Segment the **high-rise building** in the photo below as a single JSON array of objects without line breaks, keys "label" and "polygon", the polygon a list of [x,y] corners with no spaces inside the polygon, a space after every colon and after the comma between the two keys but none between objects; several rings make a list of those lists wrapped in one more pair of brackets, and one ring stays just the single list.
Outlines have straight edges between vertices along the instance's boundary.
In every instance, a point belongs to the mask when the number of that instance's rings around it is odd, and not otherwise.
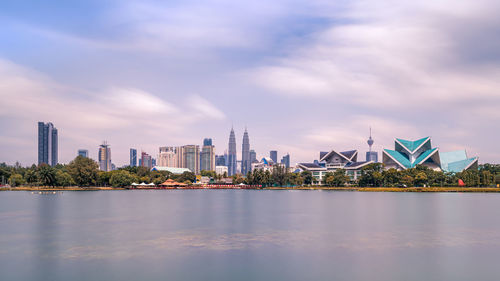
[{"label": "high-rise building", "polygon": [[290,156],[291,155],[287,154],[283,156],[281,160],[281,164],[284,164],[286,168],[290,168]]},{"label": "high-rise building", "polygon": [[151,169],[153,166],[152,159],[151,155],[150,155],[145,152],[141,152],[141,160],[140,162],[142,167],[147,167],[145,168]]},{"label": "high-rise building", "polygon": [[237,158],[236,145],[236,141],[235,134],[233,128],[231,128],[230,137],[229,136],[228,155],[227,161],[228,171],[228,176],[231,176],[237,173]]},{"label": "high-rise building", "polygon": [[136,167],[137,165],[137,150],[133,148],[130,148],[130,166],[132,167]]},{"label": "high-rise building", "polygon": [[199,146],[197,145],[187,145],[179,147],[178,148],[177,152],[178,156],[178,167],[183,168],[187,168],[192,172],[196,174],[199,174],[200,170],[200,160],[199,156],[200,156]]},{"label": "high-rise building", "polygon": [[244,175],[251,171],[250,151],[250,149],[249,136],[246,127],[243,135],[242,148],[241,168],[241,173]]},{"label": "high-rise building", "polygon": [[78,152],[78,156],[82,156],[83,157],[88,158],[88,150],[84,149],[79,149]]},{"label": "high-rise building", "polygon": [[270,157],[273,161],[275,163],[279,163],[277,162],[278,158],[278,152],[275,150],[271,150],[270,153]]},{"label": "high-rise building", "polygon": [[255,150],[250,150],[249,155],[250,153],[250,161],[251,163],[255,163],[258,162]]},{"label": "high-rise building", "polygon": [[109,146],[105,140],[100,146],[98,156],[99,166],[101,171],[110,171],[112,170],[111,157],[111,150]]},{"label": "high-rise building", "polygon": [[203,144],[200,155],[200,170],[213,171],[215,170],[215,148],[212,144],[212,140],[205,138],[203,142],[204,146]]},{"label": "high-rise building", "polygon": [[38,122],[38,164],[46,163],[52,166],[57,165],[58,161],[58,132],[54,125],[50,122],[46,124],[42,122]]},{"label": "high-rise building", "polygon": [[376,151],[372,151],[372,145],[374,144],[374,140],[372,139],[371,132],[371,127],[370,130],[370,135],[368,140],[367,143],[369,146],[369,150],[366,154],[366,161],[369,161],[378,162],[378,154]]},{"label": "high-rise building", "polygon": [[226,159],[225,155],[216,155],[215,158],[215,165],[218,166],[227,166],[226,163]]},{"label": "high-rise building", "polygon": [[178,165],[178,157],[177,153],[178,149],[175,147],[169,146],[171,147],[160,147],[159,149],[159,153],[157,158],[157,162],[158,166],[163,167],[181,167],[179,166]]},{"label": "high-rise building", "polygon": [[214,145],[212,143],[212,139],[210,138],[205,138],[203,141],[203,146],[210,146]]}]

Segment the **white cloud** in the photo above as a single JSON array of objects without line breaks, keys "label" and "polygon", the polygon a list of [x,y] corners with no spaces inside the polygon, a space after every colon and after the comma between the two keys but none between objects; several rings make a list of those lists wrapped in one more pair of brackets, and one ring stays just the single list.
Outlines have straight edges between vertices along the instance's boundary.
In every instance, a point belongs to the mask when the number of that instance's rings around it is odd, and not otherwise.
[{"label": "white cloud", "polygon": [[[60,162],[64,163],[72,159],[76,149],[96,145],[105,138],[120,149],[125,150],[133,144],[142,144],[151,152],[156,151],[159,143],[175,141],[194,126],[205,122],[220,121],[225,118],[225,114],[206,100],[198,96],[193,96],[186,99],[186,104],[177,100],[175,105],[159,97],[140,89],[114,87],[93,93],[83,89],[76,89],[59,84],[39,73],[4,60],[0,60],[0,99],[5,102],[0,103],[0,115],[17,121],[2,129],[3,134],[10,133],[6,136],[0,136],[0,143],[10,146],[15,138],[24,144],[23,150],[32,152],[22,156],[16,151],[2,151],[2,161],[13,161],[20,160],[27,164],[34,163],[36,152],[36,121],[53,122],[60,131]],[[116,157],[117,163],[125,162],[126,158]],[[29,145],[24,142],[27,138],[32,140]]]}]

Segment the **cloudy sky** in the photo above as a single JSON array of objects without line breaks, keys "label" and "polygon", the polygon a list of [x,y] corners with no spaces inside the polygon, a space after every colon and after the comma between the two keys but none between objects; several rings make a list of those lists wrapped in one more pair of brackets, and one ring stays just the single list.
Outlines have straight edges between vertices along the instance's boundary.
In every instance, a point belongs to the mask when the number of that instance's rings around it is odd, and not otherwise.
[{"label": "cloudy sky", "polygon": [[466,149],[470,156],[480,156],[480,162],[500,162],[500,16],[500,2],[496,0],[432,1],[361,0],[339,1],[316,0],[232,1],[227,0],[183,1],[82,0],[66,1],[5,0],[0,2],[0,162],[30,164],[37,162],[37,121],[53,122],[59,131],[59,162],[66,163],[73,159],[80,148],[89,149],[91,157],[96,158],[98,146],[105,139],[111,144],[113,161],[117,166],[126,165],[130,146],[156,155],[159,145],[201,144],[204,137],[213,137],[218,153],[226,150],[230,127],[234,125],[239,153],[244,126],[248,127],[252,148],[265,157],[271,149],[290,153],[293,163],[316,159],[319,151],[357,149],[367,151],[366,139],[371,125],[376,149],[393,148],[394,137],[414,139],[430,135],[441,151]]}]

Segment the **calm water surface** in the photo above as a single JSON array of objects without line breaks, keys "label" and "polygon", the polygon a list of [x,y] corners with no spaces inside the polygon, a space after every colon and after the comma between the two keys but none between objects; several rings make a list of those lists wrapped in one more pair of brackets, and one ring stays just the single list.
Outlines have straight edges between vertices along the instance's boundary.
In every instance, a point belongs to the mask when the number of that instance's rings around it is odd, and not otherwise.
[{"label": "calm water surface", "polygon": [[236,280],[440,280],[500,280],[500,194],[420,193],[383,193],[299,191],[187,190],[183,191],[122,191],[66,192],[55,195],[40,195],[27,192],[0,192],[0,280]]}]

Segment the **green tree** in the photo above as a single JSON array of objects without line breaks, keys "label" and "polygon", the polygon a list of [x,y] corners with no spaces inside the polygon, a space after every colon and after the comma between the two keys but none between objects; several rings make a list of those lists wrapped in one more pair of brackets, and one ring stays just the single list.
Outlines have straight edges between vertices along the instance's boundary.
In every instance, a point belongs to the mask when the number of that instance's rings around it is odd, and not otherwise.
[{"label": "green tree", "polygon": [[97,176],[96,184],[99,186],[108,186],[110,183],[110,178],[112,174],[112,172],[100,171],[98,171]]},{"label": "green tree", "polygon": [[125,170],[120,170],[113,173],[110,178],[110,184],[114,187],[126,187],[131,185],[135,179],[135,176],[129,172]]},{"label": "green tree", "polygon": [[312,175],[311,171],[302,171],[301,174],[301,176],[303,179],[304,184],[308,185],[312,184],[313,179],[313,175]]},{"label": "green tree", "polygon": [[244,182],[244,179],[241,174],[237,173],[239,174],[235,174],[232,176],[233,184],[236,185],[240,184]]},{"label": "green tree", "polygon": [[416,175],[415,176],[414,181],[415,185],[420,186],[428,185],[427,184],[427,182],[428,178],[425,172],[421,171],[419,173],[418,171]]},{"label": "green tree", "polygon": [[413,186],[414,182],[414,178],[411,176],[407,174],[401,177],[401,184],[405,186],[405,187],[409,187]]},{"label": "green tree", "polygon": [[55,175],[56,185],[59,186],[70,186],[75,184],[75,182],[69,173],[65,172],[61,170],[57,170]]},{"label": "green tree", "polygon": [[25,183],[24,178],[19,174],[12,174],[9,178],[9,184],[13,187],[19,186]]},{"label": "green tree", "polygon": [[361,176],[359,180],[359,186],[368,186],[377,187],[382,185],[383,181],[382,171],[383,169],[383,164],[379,163],[374,163],[366,165],[362,168],[361,169]]},{"label": "green tree", "polygon": [[497,174],[495,177],[495,184],[498,185],[500,184],[500,174]]},{"label": "green tree", "polygon": [[72,161],[68,164],[66,168],[68,172],[71,176],[76,184],[80,186],[89,186],[97,184],[97,178],[99,170],[98,169],[98,163],[91,159],[86,157],[78,156]]},{"label": "green tree", "polygon": [[181,174],[182,175],[178,175],[176,180],[180,182],[183,182],[190,181],[190,183],[192,183],[196,181],[196,175],[193,173],[188,171],[186,171]]},{"label": "green tree", "polygon": [[400,184],[401,177],[401,173],[397,169],[391,168],[390,169],[382,171],[383,182],[385,186],[392,187],[396,186]]},{"label": "green tree", "polygon": [[56,170],[50,166],[44,163],[39,166],[37,170],[38,177],[40,181],[40,183],[44,186],[55,186],[56,184]]},{"label": "green tree", "polygon": [[325,183],[327,186],[331,186],[338,187],[345,186],[348,181],[349,183],[350,177],[346,175],[346,171],[343,169],[338,169],[333,172],[327,172],[325,175]]},{"label": "green tree", "polygon": [[24,175],[25,181],[30,185],[31,185],[35,184],[38,180],[37,176],[36,169],[31,168],[27,170]]},{"label": "green tree", "polygon": [[481,180],[481,186],[482,186],[486,187],[489,186],[493,183],[493,178],[494,178],[491,172],[487,170],[482,170],[480,176],[481,174],[480,182]]},{"label": "green tree", "polygon": [[467,187],[474,187],[479,186],[480,182],[480,178],[479,173],[477,170],[466,170],[460,173],[457,173],[458,178],[462,179]]},{"label": "green tree", "polygon": [[287,171],[285,166],[276,164],[272,168],[272,178],[273,184],[275,184],[279,186],[285,186],[287,182]]}]

